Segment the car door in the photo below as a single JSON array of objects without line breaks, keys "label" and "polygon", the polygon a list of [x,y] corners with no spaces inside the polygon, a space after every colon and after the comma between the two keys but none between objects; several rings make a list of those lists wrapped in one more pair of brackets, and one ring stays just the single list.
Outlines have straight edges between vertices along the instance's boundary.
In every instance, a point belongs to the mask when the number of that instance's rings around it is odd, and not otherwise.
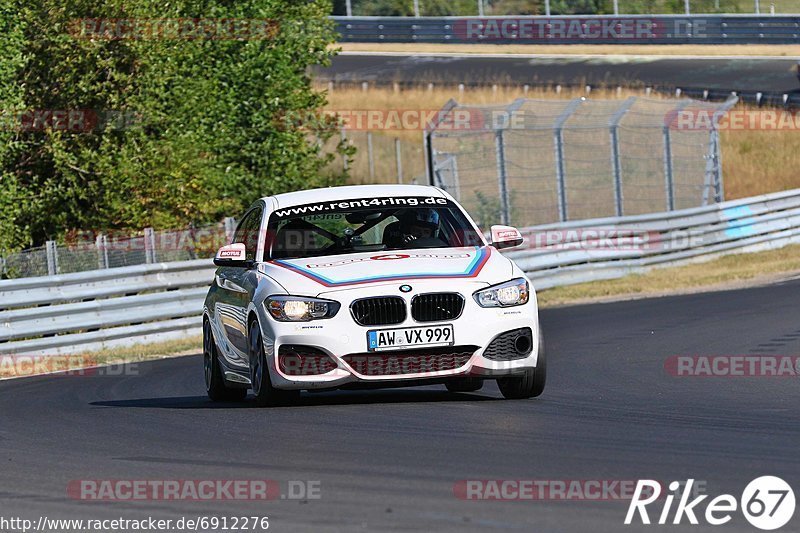
[{"label": "car door", "polygon": [[[250,286],[252,282],[252,270],[245,267],[223,267],[217,270],[217,284],[220,289],[220,297],[217,304],[217,311],[218,319],[227,341],[230,352],[227,358],[232,365],[242,368],[248,366],[247,312],[251,296],[254,288]],[[241,221],[234,234],[233,242],[245,244],[246,259],[255,262],[259,238],[259,233],[263,209],[259,206],[247,212]]]}]

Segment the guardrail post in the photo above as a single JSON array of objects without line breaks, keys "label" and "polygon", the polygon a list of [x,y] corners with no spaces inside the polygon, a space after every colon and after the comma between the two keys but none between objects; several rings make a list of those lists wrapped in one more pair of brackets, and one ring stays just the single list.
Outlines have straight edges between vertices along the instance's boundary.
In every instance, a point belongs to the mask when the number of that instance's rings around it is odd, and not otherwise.
[{"label": "guardrail post", "polygon": [[58,256],[56,242],[49,240],[46,243],[46,255],[47,263],[48,275],[56,275],[59,269],[58,264]]},{"label": "guardrail post", "polygon": [[615,208],[616,216],[624,216],[622,173],[620,159],[619,139],[618,132],[620,122],[625,115],[635,103],[637,99],[636,97],[629,97],[615,113],[609,121],[609,125],[611,144],[611,150],[612,168],[614,176]]},{"label": "guardrail post", "polygon": [[374,183],[375,179],[374,155],[373,148],[373,139],[372,132],[368,130],[367,134],[368,162],[369,172],[369,176],[372,183]]},{"label": "guardrail post", "polygon": [[420,11],[419,4],[419,0],[414,0],[413,4],[414,14],[415,17],[420,17]]},{"label": "guardrail post", "polygon": [[403,183],[403,172],[402,163],[401,146],[401,142],[399,138],[395,138],[395,149],[396,163],[397,181],[398,185]]},{"label": "guardrail post", "polygon": [[144,229],[145,258],[147,264],[151,264],[156,262],[155,240],[153,228],[148,227]]},{"label": "guardrail post", "polygon": [[559,216],[561,222],[567,221],[569,216],[568,211],[568,205],[566,189],[566,174],[564,160],[564,152],[563,129],[566,123],[569,118],[586,98],[578,98],[570,102],[566,108],[556,120],[554,124],[554,136],[555,160]]},{"label": "guardrail post", "polygon": [[107,243],[107,237],[101,233],[97,235],[95,243],[97,251],[98,261],[98,269],[104,269],[109,268],[108,252]]},{"label": "guardrail post", "polygon": [[346,15],[347,17],[351,17],[353,16],[352,9],[352,5],[351,0],[346,0]]},{"label": "guardrail post", "polygon": [[691,13],[690,0],[685,0],[685,14],[690,17]]},{"label": "guardrail post", "polygon": [[756,15],[760,15],[761,14],[760,1],[761,0],[755,0],[755,13]]},{"label": "guardrail post", "polygon": [[551,15],[551,9],[550,0],[545,0],[545,15],[546,17],[550,17]]},{"label": "guardrail post", "polygon": [[483,0],[478,0],[478,14],[480,17],[484,17],[484,4]]}]

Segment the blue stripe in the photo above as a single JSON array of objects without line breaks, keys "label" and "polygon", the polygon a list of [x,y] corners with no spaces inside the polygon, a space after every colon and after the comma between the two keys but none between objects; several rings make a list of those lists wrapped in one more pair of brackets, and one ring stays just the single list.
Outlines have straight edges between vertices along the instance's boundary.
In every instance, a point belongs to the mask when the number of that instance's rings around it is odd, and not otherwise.
[{"label": "blue stripe", "polygon": [[456,273],[425,272],[419,273],[403,273],[388,275],[383,275],[336,281],[332,280],[316,272],[288,262],[283,260],[274,261],[290,268],[299,270],[314,277],[322,280],[329,284],[342,284],[355,283],[369,281],[375,281],[383,279],[400,277],[404,278],[427,277],[445,277],[465,275],[469,275],[473,273],[477,266],[487,253],[487,250],[476,247],[477,253],[465,271]]}]

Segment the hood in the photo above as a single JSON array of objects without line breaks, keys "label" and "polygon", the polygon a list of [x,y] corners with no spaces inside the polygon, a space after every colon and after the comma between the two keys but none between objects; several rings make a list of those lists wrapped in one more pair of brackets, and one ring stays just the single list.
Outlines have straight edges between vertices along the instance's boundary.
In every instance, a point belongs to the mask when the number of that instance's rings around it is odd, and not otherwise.
[{"label": "hood", "polygon": [[270,261],[261,265],[260,270],[282,285],[290,294],[315,295],[326,292],[419,279],[463,280],[491,284],[507,281],[512,274],[512,263],[491,246],[480,247],[427,249],[347,254],[312,258]]}]

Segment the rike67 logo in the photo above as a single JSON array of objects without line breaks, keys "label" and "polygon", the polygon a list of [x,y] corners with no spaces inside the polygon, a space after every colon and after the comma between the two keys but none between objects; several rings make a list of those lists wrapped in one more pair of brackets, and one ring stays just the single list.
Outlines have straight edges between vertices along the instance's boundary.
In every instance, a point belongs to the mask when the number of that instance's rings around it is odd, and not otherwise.
[{"label": "rike67 logo", "polygon": [[[663,507],[657,518],[657,524],[662,525],[669,523],[676,525],[681,524],[684,519],[693,525],[699,525],[698,514],[708,524],[715,526],[726,524],[732,520],[734,514],[740,509],[747,521],[753,526],[761,530],[775,530],[784,526],[791,520],[795,510],[795,495],[790,485],[780,478],[771,476],[764,476],[751,481],[744,490],[739,500],[728,494],[717,496],[706,503],[704,513],[700,509],[708,495],[700,495],[690,501],[694,479],[689,479],[685,484],[674,480],[668,487],[669,491],[663,499]],[[638,517],[642,524],[652,524],[647,507],[662,499],[662,487],[659,482],[652,480],[639,480],[629,507],[624,523],[629,526]],[[678,501],[673,513],[673,504],[677,497]],[[652,505],[651,511],[657,511],[657,505]]]}]

